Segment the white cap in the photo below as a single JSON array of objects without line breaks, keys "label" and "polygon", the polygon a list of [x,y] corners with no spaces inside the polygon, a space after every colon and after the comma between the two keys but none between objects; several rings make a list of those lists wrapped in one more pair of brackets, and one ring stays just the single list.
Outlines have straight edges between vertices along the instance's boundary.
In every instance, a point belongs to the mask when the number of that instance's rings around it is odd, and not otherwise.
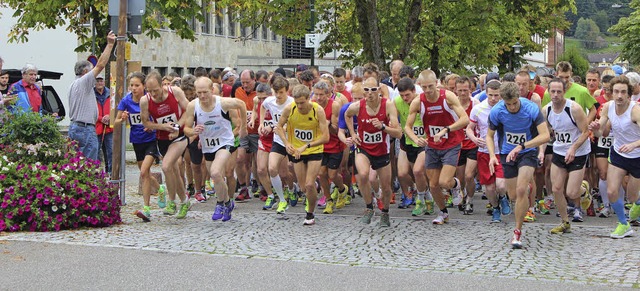
[{"label": "white cap", "polygon": [[98,76],[96,76],[96,79],[101,79],[99,78],[104,79],[105,79],[105,75],[104,72],[100,72]]}]

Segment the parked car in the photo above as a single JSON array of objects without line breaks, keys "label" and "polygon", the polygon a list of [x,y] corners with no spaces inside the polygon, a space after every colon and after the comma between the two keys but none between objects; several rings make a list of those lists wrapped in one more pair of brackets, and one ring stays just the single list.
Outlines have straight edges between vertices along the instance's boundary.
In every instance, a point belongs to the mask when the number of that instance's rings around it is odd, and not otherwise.
[{"label": "parked car", "polygon": [[[37,82],[41,82],[42,96],[43,100],[42,101],[43,111],[49,113],[57,113],[59,120],[64,119],[66,112],[64,106],[60,97],[56,91],[52,86],[45,84],[44,80],[60,80],[63,73],[41,70],[39,70],[38,73]],[[22,79],[22,74],[21,70],[13,69],[2,70],[9,73],[9,84],[12,84]]]}]

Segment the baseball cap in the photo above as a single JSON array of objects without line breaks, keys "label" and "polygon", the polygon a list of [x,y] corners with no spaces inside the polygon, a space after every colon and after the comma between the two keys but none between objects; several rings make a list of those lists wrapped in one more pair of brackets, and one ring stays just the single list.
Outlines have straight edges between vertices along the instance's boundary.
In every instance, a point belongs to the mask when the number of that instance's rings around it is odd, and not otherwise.
[{"label": "baseball cap", "polygon": [[105,75],[104,72],[100,72],[98,76],[96,76],[96,79],[105,79]]},{"label": "baseball cap", "polygon": [[307,70],[307,66],[304,64],[298,64],[297,67],[297,71],[303,71]]},{"label": "baseball cap", "polygon": [[489,72],[491,73],[488,73],[485,79],[485,86],[489,81],[494,80],[500,80],[500,77],[498,73],[494,72]]},{"label": "baseball cap", "polygon": [[616,76],[618,76],[624,73],[623,69],[622,67],[618,65],[614,65],[613,67],[612,65],[612,70],[614,71]]},{"label": "baseball cap", "polygon": [[222,81],[226,81],[228,79],[232,77],[235,77],[237,79],[238,76],[232,71],[227,72],[224,76],[223,75]]},{"label": "baseball cap", "polygon": [[535,78],[536,74],[537,73],[533,71],[529,71],[529,75],[531,80],[533,80]]}]

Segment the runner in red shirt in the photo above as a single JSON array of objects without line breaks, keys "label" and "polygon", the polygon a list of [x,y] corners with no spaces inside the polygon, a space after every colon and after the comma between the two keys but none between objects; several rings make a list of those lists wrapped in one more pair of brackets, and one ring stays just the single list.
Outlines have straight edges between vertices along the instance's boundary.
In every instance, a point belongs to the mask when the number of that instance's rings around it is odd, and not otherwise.
[{"label": "runner in red shirt", "polygon": [[[356,165],[360,183],[360,190],[363,195],[366,205],[366,209],[361,220],[364,224],[369,224],[374,214],[373,205],[373,198],[370,190],[371,186],[368,177],[371,169],[376,170],[381,182],[383,206],[380,222],[381,227],[390,227],[389,212],[389,207],[391,196],[391,176],[390,155],[390,137],[399,138],[403,135],[398,122],[397,112],[393,102],[386,102],[389,100],[382,97],[379,81],[375,78],[371,77],[364,80],[363,87],[366,97],[359,102],[351,104],[345,113],[345,119],[349,132],[358,132],[352,139],[357,148],[356,153]],[[353,116],[357,116],[358,128],[354,131]]]},{"label": "runner in red shirt", "polygon": [[[453,197],[458,196],[460,191],[460,181],[454,177],[462,142],[464,138],[463,129],[469,124],[469,118],[457,97],[453,92],[442,89],[437,89],[437,78],[434,72],[430,70],[425,70],[419,76],[417,82],[423,89],[424,93],[420,97],[413,100],[410,106],[410,111],[404,130],[406,135],[414,141],[418,146],[427,146],[426,153],[427,158],[426,165],[430,189],[436,203],[440,210],[438,217],[433,220],[433,224],[443,224],[448,222],[448,214],[441,188],[451,191]],[[425,131],[429,139],[418,138],[413,131],[414,122],[416,118],[422,118]]]},{"label": "runner in red shirt", "polygon": [[[173,86],[161,86],[162,81],[162,77],[157,71],[153,71],[146,76],[145,84],[148,94],[140,100],[141,117],[144,127],[152,130],[156,130],[158,142],[158,147],[163,158],[162,169],[165,176],[169,200],[165,208],[164,213],[168,215],[172,215],[176,213],[175,195],[178,194],[181,203],[179,212],[177,218],[184,218],[186,215],[190,206],[184,183],[180,175],[180,167],[182,167],[182,155],[185,150],[188,143],[188,138],[184,135],[182,130],[184,122],[182,113],[186,111],[188,101],[184,93],[179,87]],[[153,122],[148,118],[153,117]]]}]

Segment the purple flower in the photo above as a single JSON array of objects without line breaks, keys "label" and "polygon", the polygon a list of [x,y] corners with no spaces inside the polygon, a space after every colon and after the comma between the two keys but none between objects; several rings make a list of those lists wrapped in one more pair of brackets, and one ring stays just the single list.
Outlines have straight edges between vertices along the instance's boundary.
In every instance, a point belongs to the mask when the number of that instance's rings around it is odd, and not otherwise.
[{"label": "purple flower", "polygon": [[0,174],[0,181],[5,180],[6,179],[6,175],[2,174]]},{"label": "purple flower", "polygon": [[19,200],[19,205],[23,206],[26,202],[26,200],[22,198]]},{"label": "purple flower", "polygon": [[36,193],[36,199],[43,199],[43,194],[42,193],[38,193],[37,195]]},{"label": "purple flower", "polygon": [[9,206],[7,203],[8,202],[3,202],[0,206],[0,208],[5,209]]},{"label": "purple flower", "polygon": [[6,215],[7,220],[8,219],[12,219],[13,217],[13,213],[12,212],[8,212]]}]

